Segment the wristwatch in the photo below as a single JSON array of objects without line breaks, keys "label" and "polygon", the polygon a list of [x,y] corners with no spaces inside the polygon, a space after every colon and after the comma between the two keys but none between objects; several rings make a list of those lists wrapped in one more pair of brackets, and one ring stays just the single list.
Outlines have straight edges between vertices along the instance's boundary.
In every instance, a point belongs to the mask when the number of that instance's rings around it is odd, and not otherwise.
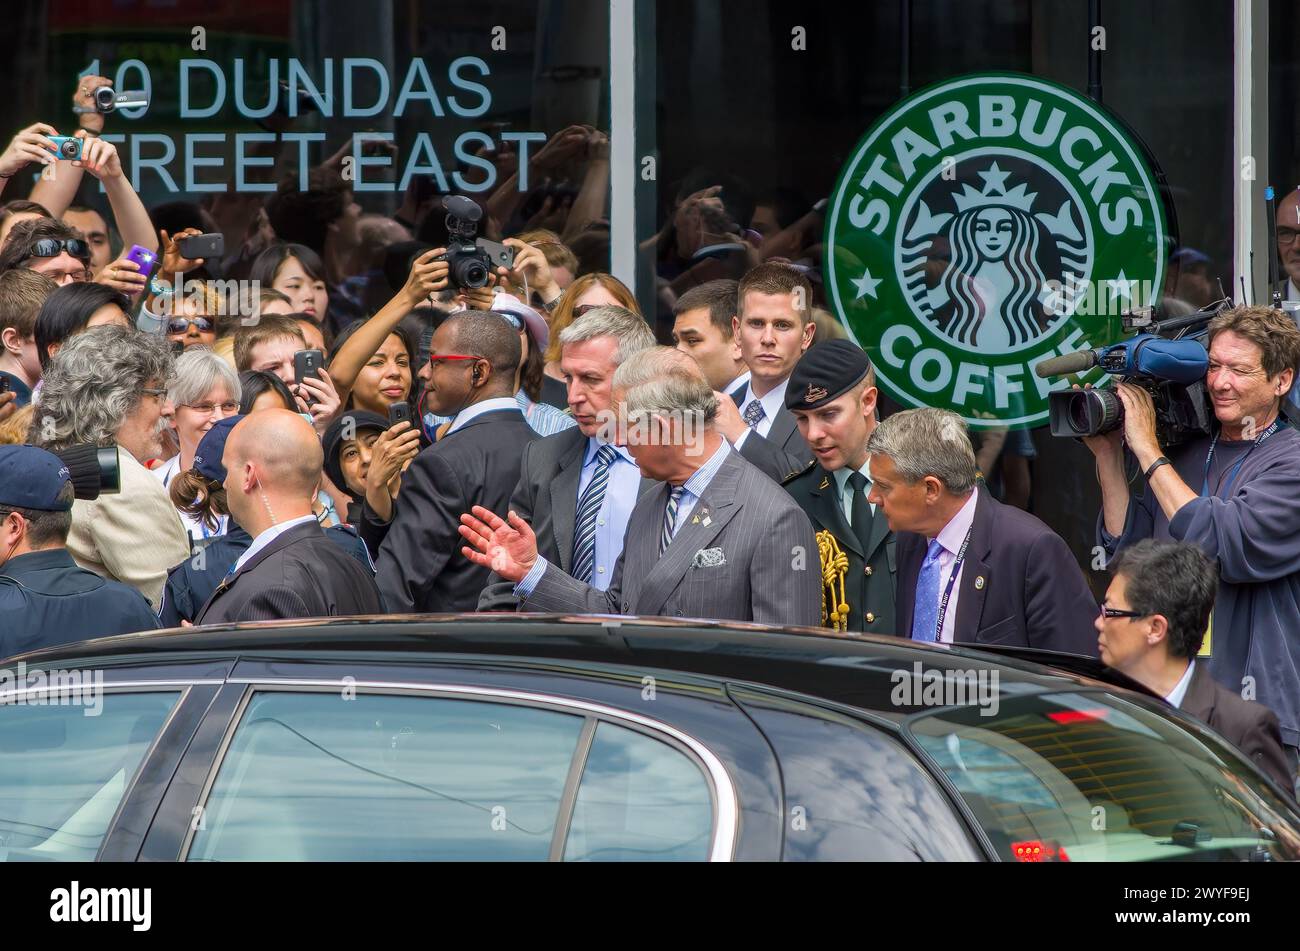
[{"label": "wristwatch", "polygon": [[1170,460],[1164,456],[1159,456],[1145,471],[1144,476],[1148,481],[1155,470],[1164,465],[1171,465]]},{"label": "wristwatch", "polygon": [[548,313],[553,313],[563,297],[563,293],[562,293],[550,301],[542,304],[543,309]]}]

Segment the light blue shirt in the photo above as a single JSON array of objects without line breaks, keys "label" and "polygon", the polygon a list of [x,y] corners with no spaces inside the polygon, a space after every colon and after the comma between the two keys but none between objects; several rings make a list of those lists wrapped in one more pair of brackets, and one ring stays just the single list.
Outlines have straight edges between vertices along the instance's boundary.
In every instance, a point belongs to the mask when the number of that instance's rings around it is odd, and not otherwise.
[{"label": "light blue shirt", "polygon": [[284,522],[275,524],[261,532],[253,541],[250,547],[239,557],[230,571],[232,575],[241,569],[249,561],[269,545],[284,532],[298,525],[318,521],[313,513]]},{"label": "light blue shirt", "polygon": [[[788,385],[788,377],[762,397],[758,398],[765,415],[756,426],[747,428],[735,442],[734,448],[738,450],[742,447],[750,432],[756,431],[760,436],[766,437],[770,431],[777,415],[785,404],[785,396]],[[742,416],[746,407],[754,398],[751,379],[738,406]]]},{"label": "light blue shirt", "polygon": [[[703,494],[732,450],[724,438],[718,449],[703,465],[692,474],[683,485],[683,492],[678,504],[678,509],[672,533],[674,539],[688,519]],[[545,558],[538,557],[529,571],[516,585],[514,591],[516,596],[526,599],[533,591],[549,564]]]},{"label": "light blue shirt", "polygon": [[[598,512],[591,586],[601,591],[607,590],[617,561],[622,552],[627,524],[639,494],[641,477],[639,468],[625,447],[615,446],[618,454],[608,470],[608,479],[602,504]],[[602,444],[595,437],[589,437],[585,453],[575,504],[579,502],[594,477],[597,464],[596,453]]]},{"label": "light blue shirt", "polygon": [[[846,466],[832,472],[836,484],[842,510],[848,523],[852,526],[852,488],[848,484],[849,475],[854,471]],[[867,462],[858,470],[867,480],[867,485],[863,488],[864,494],[869,494],[871,490],[871,481],[869,467],[870,455]],[[869,502],[870,511],[875,514],[875,505]]]},{"label": "light blue shirt", "polygon": [[522,388],[516,394],[515,399],[518,406],[531,428],[541,436],[549,436],[577,426],[576,419],[554,406],[545,403],[532,401]]}]

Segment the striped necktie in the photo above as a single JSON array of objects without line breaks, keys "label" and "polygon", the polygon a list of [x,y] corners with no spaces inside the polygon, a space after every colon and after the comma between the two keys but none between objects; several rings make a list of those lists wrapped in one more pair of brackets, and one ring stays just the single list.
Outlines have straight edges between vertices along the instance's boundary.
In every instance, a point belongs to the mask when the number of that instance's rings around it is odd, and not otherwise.
[{"label": "striped necktie", "polygon": [[660,545],[661,556],[671,542],[679,504],[684,490],[684,486],[677,486],[671,490],[669,499],[666,507]]},{"label": "striped necktie", "polygon": [[572,571],[572,577],[583,582],[590,583],[593,571],[597,518],[602,506],[607,487],[610,467],[618,456],[617,450],[611,445],[603,445],[597,450],[594,474],[579,502],[577,510]]}]

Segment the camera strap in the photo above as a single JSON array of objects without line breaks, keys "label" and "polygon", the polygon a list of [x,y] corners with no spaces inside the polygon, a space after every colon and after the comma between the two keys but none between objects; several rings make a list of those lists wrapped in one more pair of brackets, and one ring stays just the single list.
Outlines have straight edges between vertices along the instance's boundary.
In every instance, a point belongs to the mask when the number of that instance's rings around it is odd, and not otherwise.
[{"label": "camera strap", "polygon": [[[1231,468],[1228,473],[1226,487],[1223,486],[1223,478],[1220,479],[1220,489],[1224,489],[1224,498],[1229,497],[1233,483],[1250,454],[1264,441],[1284,425],[1284,419],[1280,414],[1277,419],[1258,435],[1253,443]],[[1209,478],[1212,461],[1221,429],[1214,436],[1208,451],[1204,466],[1203,483],[1200,495],[1205,497],[1209,492]],[[1213,495],[1218,496],[1218,489]]]}]

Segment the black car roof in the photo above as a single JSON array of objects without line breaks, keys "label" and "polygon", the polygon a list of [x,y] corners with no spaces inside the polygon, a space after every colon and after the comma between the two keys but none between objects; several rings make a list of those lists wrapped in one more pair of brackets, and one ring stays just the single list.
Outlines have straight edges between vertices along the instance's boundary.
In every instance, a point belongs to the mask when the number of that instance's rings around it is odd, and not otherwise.
[{"label": "black car roof", "polygon": [[558,660],[648,668],[768,685],[887,714],[898,713],[898,705],[889,699],[901,672],[924,671],[998,670],[998,688],[1003,695],[1104,685],[1150,693],[1094,658],[1024,648],[1000,649],[924,645],[896,637],[837,633],[817,628],[775,628],[736,622],[649,617],[483,613],[458,615],[395,615],[244,623],[128,634],[75,643],[11,657],[0,665],[113,667],[218,658],[350,658],[377,663],[408,663],[435,656],[462,655]]}]

